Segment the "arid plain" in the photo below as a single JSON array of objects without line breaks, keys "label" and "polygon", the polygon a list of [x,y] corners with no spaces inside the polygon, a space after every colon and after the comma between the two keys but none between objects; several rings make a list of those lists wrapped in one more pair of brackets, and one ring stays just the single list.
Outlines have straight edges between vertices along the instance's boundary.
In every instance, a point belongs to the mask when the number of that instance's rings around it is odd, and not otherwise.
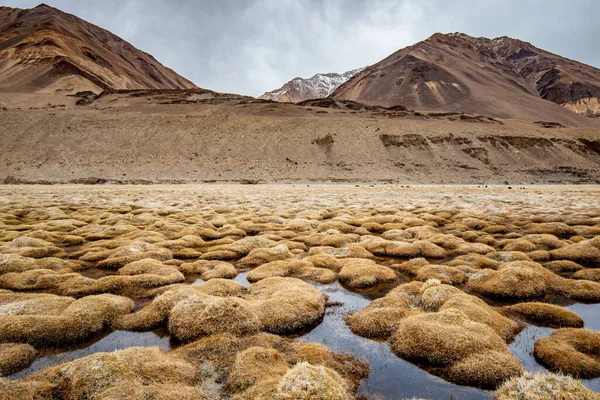
[{"label": "arid plain", "polygon": [[596,398],[600,383],[600,337],[597,316],[600,299],[600,189],[596,186],[526,186],[278,185],[210,185],[134,186],[25,185],[0,187],[0,340],[2,348],[0,398],[161,398],[305,399],[394,398],[512,399],[517,398]]}]

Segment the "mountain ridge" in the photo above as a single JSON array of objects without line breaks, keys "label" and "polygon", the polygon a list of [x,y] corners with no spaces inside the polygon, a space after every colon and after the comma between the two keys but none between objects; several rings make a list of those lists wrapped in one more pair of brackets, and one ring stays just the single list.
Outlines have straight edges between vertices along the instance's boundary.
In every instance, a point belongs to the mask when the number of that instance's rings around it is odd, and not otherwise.
[{"label": "mountain ridge", "polygon": [[24,9],[0,7],[0,90],[5,91],[44,93],[64,92],[73,94],[78,91],[90,90],[97,93],[106,89],[177,89],[196,88],[194,84],[158,62],[153,56],[136,48],[128,42],[106,30],[80,18],[44,4],[40,4],[36,8]]},{"label": "mountain ridge", "polygon": [[[450,112],[460,111],[483,114],[501,118],[546,119],[555,115],[566,121],[572,118],[564,110],[588,116],[597,116],[600,112],[598,101],[600,94],[600,70],[540,49],[527,42],[505,36],[491,39],[481,37],[477,38],[461,33],[442,34],[436,33],[425,40],[399,50],[377,63],[366,68],[338,87],[331,97],[340,100],[350,100],[368,104],[387,106],[400,104],[416,110]],[[563,109],[553,107],[548,101],[558,105]]]}]

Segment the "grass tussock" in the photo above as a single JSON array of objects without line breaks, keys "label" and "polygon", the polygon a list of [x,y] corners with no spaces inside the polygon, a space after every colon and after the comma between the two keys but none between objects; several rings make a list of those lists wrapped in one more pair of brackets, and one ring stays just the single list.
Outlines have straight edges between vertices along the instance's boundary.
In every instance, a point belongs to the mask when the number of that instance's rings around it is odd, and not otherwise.
[{"label": "grass tussock", "polygon": [[495,391],[495,400],[552,400],[556,399],[563,400],[600,400],[600,395],[588,389],[579,381],[569,376],[551,373],[544,373],[532,374],[525,372],[520,376],[516,376],[509,379],[505,382]]},{"label": "grass tussock", "polygon": [[270,398],[285,399],[296,390],[300,399],[314,398],[322,393],[333,395],[329,388],[336,388],[336,385],[317,376],[302,381],[306,388],[299,388],[300,381],[296,379],[285,379],[288,387],[280,390],[278,386],[295,367],[303,363],[322,370],[329,376],[333,376],[338,385],[342,387],[347,398],[351,398],[358,388],[361,379],[368,375],[368,368],[366,364],[358,362],[350,356],[333,353],[321,344],[297,342],[287,338],[266,333],[259,333],[254,335],[236,336],[226,333],[204,337],[175,351],[187,361],[195,364],[207,362],[214,366],[216,373],[227,377],[224,389],[236,399]]},{"label": "grass tussock", "polygon": [[559,372],[570,375],[577,378],[590,379],[600,376],[600,333],[591,330],[571,328],[564,328],[556,331],[548,337],[540,339],[535,343],[534,350],[534,355],[536,360],[553,372]]},{"label": "grass tussock", "polygon": [[248,273],[247,278],[249,282],[255,282],[270,277],[292,277],[307,280],[311,280],[320,283],[330,283],[337,280],[337,274],[329,269],[315,267],[311,262],[303,260],[291,259],[271,262],[261,265]]},{"label": "grass tussock", "polygon": [[311,247],[308,253],[309,256],[322,255],[328,255],[333,257],[337,259],[356,258],[369,259],[373,258],[373,254],[367,250],[360,244],[353,244],[342,248],[337,248],[329,246],[325,246]]},{"label": "grass tussock", "polygon": [[578,271],[573,274],[571,278],[574,279],[587,280],[589,281],[600,282],[600,270],[596,269],[584,269]]},{"label": "grass tussock", "polygon": [[199,296],[188,297],[174,306],[169,315],[169,331],[173,338],[181,342],[187,342],[205,336],[209,336],[216,333],[227,332],[237,335],[244,335],[258,332],[261,327],[259,318],[248,303],[241,299],[229,297],[207,296]]},{"label": "grass tussock", "polygon": [[283,334],[292,333],[315,325],[321,320],[324,314],[326,299],[314,286],[295,278],[289,278],[273,277],[264,279],[250,286],[244,298],[251,303],[251,307],[258,316],[263,330],[273,333]]},{"label": "grass tussock", "polygon": [[516,299],[523,299],[539,297],[551,292],[559,278],[554,274],[541,266],[540,264],[529,261],[515,261],[503,263],[499,266],[497,270],[483,270],[471,276],[467,284],[466,289],[484,296],[493,298]]},{"label": "grass tussock", "polygon": [[[443,369],[443,374],[453,381],[476,386],[491,387],[497,386],[509,377],[519,375],[522,369],[521,365],[518,361],[510,352],[504,340],[489,326],[469,319],[463,312],[455,309],[448,309],[435,313],[430,313],[412,316],[405,319],[391,338],[390,344],[393,352],[400,357],[409,361],[438,367]],[[501,370],[496,367],[499,359],[502,366]]]},{"label": "grass tussock", "polygon": [[107,399],[128,398],[138,400],[151,398],[162,399],[209,399],[197,386],[199,382],[196,367],[176,355],[154,347],[134,348],[109,353],[98,353],[64,364],[43,370],[29,377],[24,381],[3,381],[0,386],[7,398],[17,398],[24,388],[43,393],[46,398],[87,399]]},{"label": "grass tussock", "polygon": [[502,314],[511,318],[525,321],[540,326],[555,328],[571,327],[574,328],[581,328],[585,325],[583,319],[573,312],[562,307],[546,303],[536,302],[527,302],[503,307],[499,310]]},{"label": "grass tussock", "polygon": [[342,268],[338,274],[338,278],[341,283],[349,287],[359,289],[372,287],[384,284],[389,284],[397,282],[398,278],[395,272],[391,269],[385,266],[379,265],[372,260],[358,259],[346,259],[341,262]]},{"label": "grass tussock", "polygon": [[430,280],[425,283],[413,282],[399,286],[391,291],[385,296],[375,300],[362,310],[346,317],[346,322],[352,331],[361,336],[375,338],[386,338],[395,333],[408,317],[447,310],[459,311],[471,320],[488,326],[492,329],[504,340],[511,340],[523,328],[520,324],[504,317],[480,299],[466,294],[457,288],[442,283],[438,280]]},{"label": "grass tussock", "polygon": [[284,245],[278,245],[271,248],[264,248],[254,249],[246,256],[238,261],[239,264],[246,267],[256,267],[268,263],[279,260],[283,260],[288,259],[293,257],[293,255],[290,251],[288,247]]},{"label": "grass tussock", "polygon": [[37,355],[37,351],[30,345],[17,343],[0,343],[0,376],[6,376],[19,371],[29,366],[33,362]]},{"label": "grass tussock", "polygon": [[184,263],[180,265],[179,270],[185,275],[199,274],[204,281],[207,281],[213,279],[232,279],[236,277],[238,273],[237,269],[230,263],[216,260],[198,260],[192,263]]},{"label": "grass tussock", "polygon": [[21,312],[16,314],[0,316],[0,342],[25,343],[43,346],[71,344],[82,341],[107,328],[111,328],[114,320],[119,316],[131,312],[134,307],[133,301],[127,298],[106,294],[94,296],[88,296],[72,302],[67,307],[52,315],[46,315],[38,313],[28,314]]}]

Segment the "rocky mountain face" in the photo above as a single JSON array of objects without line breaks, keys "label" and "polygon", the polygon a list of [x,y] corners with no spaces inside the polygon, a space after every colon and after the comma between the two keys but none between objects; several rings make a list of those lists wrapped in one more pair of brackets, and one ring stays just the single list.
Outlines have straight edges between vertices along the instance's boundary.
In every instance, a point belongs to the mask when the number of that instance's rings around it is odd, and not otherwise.
[{"label": "rocky mountain face", "polygon": [[472,37],[461,33],[442,34],[437,33],[426,40],[398,51],[380,62],[361,71],[335,90],[332,97],[338,100],[350,100],[367,104],[387,106],[402,105],[417,110],[451,112],[459,111],[484,114],[504,118],[547,119],[558,118],[568,120],[567,110],[583,115],[592,117],[600,115],[600,69],[595,68],[548,52],[521,40],[503,37],[493,39]]},{"label": "rocky mountain face", "polygon": [[194,84],[160,63],[150,55],[137,49],[126,41],[103,29],[79,18],[46,5],[42,4],[32,9],[19,9],[0,6],[0,91],[9,92],[44,93],[63,93],[70,94],[80,91],[93,91],[97,93],[105,89],[176,89],[195,88]]},{"label": "rocky mountain face", "polygon": [[342,74],[335,73],[317,74],[310,78],[306,79],[297,77],[283,85],[281,88],[265,93],[259,97],[261,99],[279,101],[277,102],[293,102],[295,103],[310,99],[325,98],[335,91],[339,86],[356,74],[365,68],[360,68],[354,70],[348,71]]}]

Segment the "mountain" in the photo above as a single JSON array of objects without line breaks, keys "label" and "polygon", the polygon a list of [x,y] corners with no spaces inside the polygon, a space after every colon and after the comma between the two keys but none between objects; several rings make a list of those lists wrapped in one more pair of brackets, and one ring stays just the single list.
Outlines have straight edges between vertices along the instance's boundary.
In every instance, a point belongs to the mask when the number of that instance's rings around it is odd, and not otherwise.
[{"label": "mountain", "polygon": [[32,9],[19,9],[0,6],[0,91],[7,92],[42,93],[72,93],[89,90],[97,93],[105,89],[176,89],[195,88],[194,84],[161,64],[149,54],[137,49],[129,43],[109,32],[77,17],[46,5],[42,4]]},{"label": "mountain", "polygon": [[360,68],[340,74],[336,73],[317,74],[310,78],[306,79],[297,77],[283,85],[281,88],[265,93],[259,97],[261,99],[279,101],[277,102],[299,102],[310,99],[323,98],[327,97],[342,84],[356,74],[365,68]]},{"label": "mountain", "polygon": [[458,112],[478,113],[501,118],[518,118],[534,120],[558,120],[569,123],[574,121],[573,112],[592,117],[600,115],[600,70],[596,68],[550,53],[521,40],[503,37],[493,39],[472,37],[461,33],[442,34],[437,33],[426,40],[400,50],[381,61],[365,69],[337,88],[331,96],[338,100],[350,100],[366,104],[387,106],[400,105],[421,111]]}]

